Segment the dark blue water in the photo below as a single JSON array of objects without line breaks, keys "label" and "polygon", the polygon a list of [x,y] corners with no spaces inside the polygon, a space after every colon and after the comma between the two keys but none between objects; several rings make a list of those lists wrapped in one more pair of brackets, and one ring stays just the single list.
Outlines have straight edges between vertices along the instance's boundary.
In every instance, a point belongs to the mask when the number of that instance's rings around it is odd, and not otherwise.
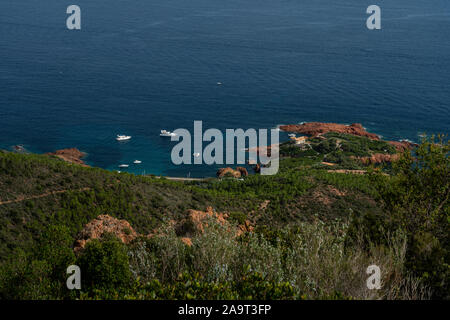
[{"label": "dark blue water", "polygon": [[[62,1],[58,0],[0,0],[0,148],[9,149],[12,145],[21,144],[33,152],[47,152],[66,147],[76,147],[88,153],[87,164],[115,170],[118,164],[142,159],[143,165],[130,167],[129,172],[184,176],[189,172],[194,176],[212,175],[214,168],[192,166],[176,167],[170,161],[171,142],[158,136],[161,129],[191,128],[194,120],[203,120],[205,128],[272,128],[279,124],[318,121],[349,123],[360,122],[370,131],[394,140],[406,138],[417,142],[419,133],[449,133],[450,114],[450,0],[399,0],[393,1],[337,0],[95,0]],[[377,3],[382,9],[382,31],[370,31],[365,27],[366,7]],[[82,31],[70,31],[65,28],[66,8],[72,4],[80,5],[82,12]],[[133,139],[127,143],[118,143],[113,139],[118,132],[132,135]]]}]

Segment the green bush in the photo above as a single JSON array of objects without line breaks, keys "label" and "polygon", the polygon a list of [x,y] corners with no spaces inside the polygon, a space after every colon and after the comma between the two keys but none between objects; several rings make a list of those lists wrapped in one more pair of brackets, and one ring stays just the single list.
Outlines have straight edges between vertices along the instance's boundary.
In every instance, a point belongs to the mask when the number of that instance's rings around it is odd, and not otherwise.
[{"label": "green bush", "polygon": [[450,147],[449,141],[444,141],[443,137],[432,137],[424,140],[414,153],[407,152],[403,153],[400,159],[393,164],[391,177],[378,172],[374,172],[371,181],[376,188],[379,200],[385,211],[384,222],[390,230],[402,229],[408,236],[408,244],[407,259],[405,266],[417,276],[425,280],[428,285],[434,290],[434,298],[449,298],[450,289],[449,285],[450,273],[449,263],[450,259],[450,223],[449,218],[450,208],[449,204],[450,184],[450,161],[449,157]]},{"label": "green bush", "polygon": [[120,290],[129,287],[131,280],[131,272],[129,266],[129,261],[126,246],[118,239],[113,236],[106,235],[101,240],[95,239],[89,241],[78,259],[76,263],[81,269],[82,281],[82,289],[87,288],[89,290]]}]

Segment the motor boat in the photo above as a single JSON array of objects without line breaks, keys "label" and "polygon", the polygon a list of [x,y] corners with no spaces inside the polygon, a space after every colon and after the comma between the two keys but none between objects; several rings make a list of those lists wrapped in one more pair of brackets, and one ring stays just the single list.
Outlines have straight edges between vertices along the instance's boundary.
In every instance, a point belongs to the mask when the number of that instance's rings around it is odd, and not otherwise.
[{"label": "motor boat", "polygon": [[136,160],[132,163],[136,164],[140,164],[143,162],[139,160]]},{"label": "motor boat", "polygon": [[131,136],[123,135],[117,135],[116,139],[117,141],[121,141],[130,140],[131,138]]},{"label": "motor boat", "polygon": [[121,168],[127,168],[130,166],[127,164],[122,164],[117,167]]},{"label": "motor boat", "polygon": [[175,136],[178,134],[165,130],[161,130],[160,136],[166,137],[170,137]]},{"label": "motor boat", "polygon": [[296,134],[288,134],[289,137],[296,137]]}]

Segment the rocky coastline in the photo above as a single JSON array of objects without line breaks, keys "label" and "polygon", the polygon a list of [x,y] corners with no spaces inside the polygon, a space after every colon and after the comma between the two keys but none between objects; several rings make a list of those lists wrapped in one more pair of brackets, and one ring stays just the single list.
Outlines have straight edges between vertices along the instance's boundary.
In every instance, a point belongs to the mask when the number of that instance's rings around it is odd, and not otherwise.
[{"label": "rocky coastline", "polygon": [[82,152],[76,148],[68,148],[64,149],[58,150],[57,151],[49,153],[46,155],[55,156],[67,162],[80,165],[86,167],[90,167],[82,160],[86,155],[86,153]]},{"label": "rocky coastline", "polygon": [[[320,137],[329,132],[341,133],[364,137],[378,141],[382,139],[377,134],[369,132],[359,123],[354,123],[349,125],[336,123],[314,122],[308,122],[300,124],[291,124],[279,126],[281,131],[305,135],[312,138],[316,137]],[[55,156],[67,162],[80,165],[85,167],[89,167],[82,159],[87,155],[76,148],[66,148],[45,154]],[[370,157],[365,157],[360,159],[363,163],[372,164],[395,161],[399,155],[375,154]],[[244,177],[248,175],[247,170],[239,167],[234,170],[231,168],[222,168],[217,171],[217,177],[221,178],[228,175],[235,177]],[[397,152],[402,152],[413,149],[417,144],[404,140],[399,141],[385,141],[395,148]],[[259,172],[259,163],[252,163],[255,173]],[[259,148],[250,150],[248,148],[246,152],[262,152]],[[265,151],[270,156],[271,146],[268,146]],[[16,152],[20,151],[17,148]]]},{"label": "rocky coastline", "polygon": [[[312,122],[308,122],[306,123],[298,124],[294,124],[284,125],[280,126],[280,130],[287,132],[303,134],[312,137],[319,137],[329,132],[334,132],[354,135],[357,136],[366,137],[373,140],[381,140],[379,136],[376,134],[368,132],[360,123],[354,123],[349,125],[334,123]],[[417,144],[404,140],[399,141],[385,141],[395,147],[398,152],[403,152],[403,151],[412,149],[417,146]]]}]

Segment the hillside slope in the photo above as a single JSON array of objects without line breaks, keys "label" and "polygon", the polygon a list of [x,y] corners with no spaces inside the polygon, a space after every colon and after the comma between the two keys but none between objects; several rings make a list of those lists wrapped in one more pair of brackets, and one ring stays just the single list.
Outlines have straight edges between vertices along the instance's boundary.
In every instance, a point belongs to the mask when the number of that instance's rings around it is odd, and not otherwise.
[{"label": "hillside slope", "polygon": [[[37,241],[44,227],[53,224],[62,224],[68,227],[74,236],[84,225],[99,215],[107,214],[120,219],[126,219],[139,233],[149,233],[167,219],[179,220],[186,216],[188,209],[204,210],[208,205],[222,212],[227,212],[238,220],[251,219],[258,226],[270,225],[280,227],[310,219],[312,215],[319,215],[325,219],[346,216],[352,211],[370,208],[376,210],[376,206],[370,196],[371,190],[366,176],[348,175],[330,172],[330,168],[321,164],[322,155],[318,153],[313,156],[289,153],[294,146],[288,144],[283,147],[281,152],[284,157],[279,174],[272,177],[252,175],[241,181],[233,179],[211,179],[204,181],[178,182],[152,177],[136,176],[124,173],[111,172],[97,168],[88,168],[65,162],[54,156],[0,152],[0,257],[4,258],[16,247],[27,248]],[[267,204],[261,209],[263,203]]]},{"label": "hillside slope", "polygon": [[[93,298],[124,299],[294,299],[302,298],[411,299],[446,297],[448,290],[448,204],[449,182],[448,143],[426,142],[418,147],[414,157],[407,151],[400,155],[397,144],[342,133],[328,132],[311,138],[294,139],[280,145],[280,171],[274,176],[249,175],[242,179],[222,177],[191,181],[174,181],[162,177],[138,176],[82,166],[51,155],[18,154],[0,150],[0,298],[17,299]],[[383,269],[384,290],[370,291],[365,287],[366,267],[374,262]],[[83,270],[83,291],[68,291],[65,285],[67,265],[78,264]]]}]

